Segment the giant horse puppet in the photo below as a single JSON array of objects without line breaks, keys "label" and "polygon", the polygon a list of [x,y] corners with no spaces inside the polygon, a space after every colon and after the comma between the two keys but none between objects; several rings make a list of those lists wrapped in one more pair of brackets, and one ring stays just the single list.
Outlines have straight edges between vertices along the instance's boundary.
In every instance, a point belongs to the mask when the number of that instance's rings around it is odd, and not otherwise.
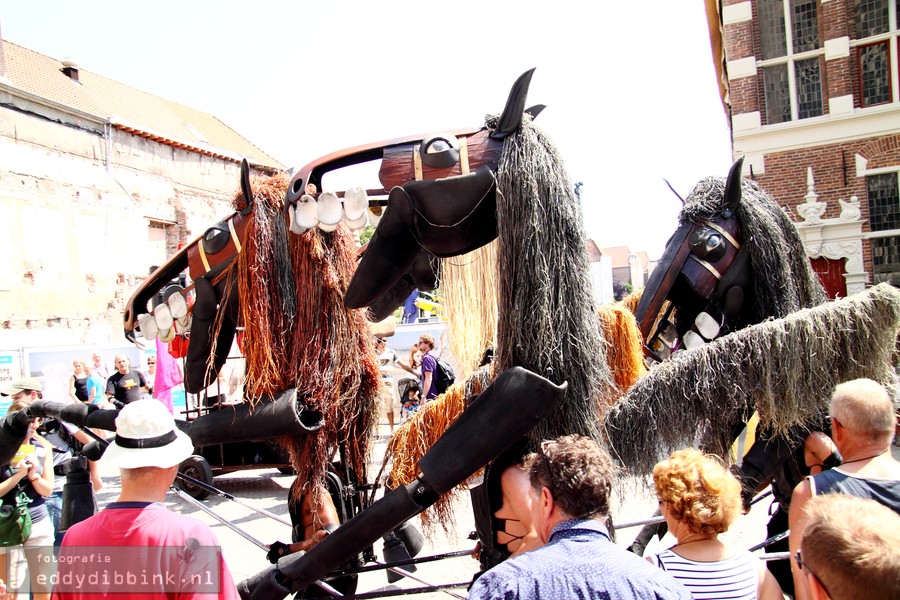
[{"label": "giant horse puppet", "polygon": [[[531,75],[528,71],[514,84],[503,112],[482,127],[427,136],[411,136],[331,154],[300,169],[286,187],[283,205],[260,191],[261,181],[252,182],[245,167],[234,213],[157,270],[134,295],[125,312],[125,328],[128,338],[187,336],[186,387],[196,393],[211,383],[226,357],[234,331],[243,328],[243,346],[247,359],[247,406],[224,410],[193,420],[189,432],[196,443],[265,437],[296,438],[288,444],[300,475],[315,479],[321,472],[322,448],[360,444],[373,411],[372,354],[360,308],[366,306],[371,321],[390,314],[414,288],[430,290],[436,285],[438,257],[457,256],[501,238],[503,270],[511,275],[504,300],[510,317],[499,332],[496,358],[489,382],[466,400],[470,407],[421,461],[417,480],[396,489],[368,511],[381,516],[354,520],[303,556],[278,569],[301,586],[344,563],[362,547],[433,502],[529,431],[534,439],[576,431],[600,439],[593,403],[610,380],[592,306],[570,301],[590,295],[584,235],[572,187],[551,143],[529,123],[543,107],[524,108]],[[341,167],[381,159],[380,189],[365,191],[374,207],[387,206],[350,282],[345,227],[324,233],[299,226],[311,203],[323,203],[326,173]],[[184,268],[190,268],[192,284],[153,308],[149,303]],[[543,344],[539,331],[579,344]],[[354,401],[335,415],[332,405],[342,403],[348,394]],[[347,306],[341,310],[333,304],[338,290]],[[524,168],[538,176],[525,180],[519,175]],[[482,439],[464,451],[462,440]],[[303,352],[316,352],[314,360],[302,361]],[[346,326],[328,332],[335,319]],[[310,389],[302,371],[319,386]],[[531,309],[515,314],[524,301]],[[349,190],[342,194],[346,211]],[[313,314],[325,304],[324,316]],[[349,349],[360,355],[351,361]]]},{"label": "giant horse puppet", "polygon": [[[462,386],[466,409],[417,463],[414,475],[305,554],[284,556],[277,565],[240,584],[243,597],[281,597],[330,573],[407,518],[427,509],[488,461],[504,455],[487,469],[476,510],[479,532],[488,566],[505,555],[494,538],[500,524],[490,515],[499,505],[497,480],[504,466],[545,438],[570,433],[586,434],[609,444],[626,467],[642,473],[663,450],[690,443],[699,431],[707,441],[729,440],[755,407],[764,425],[781,434],[798,422],[807,426],[821,415],[828,389],[839,377],[869,375],[883,380],[900,315],[897,293],[880,286],[863,298],[804,309],[823,300],[812,279],[800,284],[807,292],[779,295],[792,279],[809,275],[796,267],[806,259],[794,246],[772,249],[786,254],[760,262],[754,245],[766,245],[770,230],[786,231],[777,215],[748,202],[758,191],[735,170],[727,180],[704,180],[685,202],[679,244],[670,251],[672,272],[658,294],[648,291],[640,312],[645,329],[651,351],[662,359],[661,339],[672,355],[627,390],[613,381],[607,361],[609,338],[601,334],[591,294],[585,236],[571,182],[551,141],[531,123],[542,107],[524,109],[531,71],[516,81],[500,117],[489,117],[484,127],[433,135],[402,138],[333,153],[300,169],[287,185],[283,206],[268,202],[262,246],[271,250],[287,237],[292,253],[299,250],[296,238],[319,237],[319,242],[306,242],[305,252],[322,257],[330,236],[347,237],[347,232],[286,234],[298,230],[296,216],[307,209],[332,169],[381,159],[380,189],[367,191],[374,209],[387,206],[351,278],[347,277],[346,244],[330,279],[306,280],[293,253],[286,268],[269,259],[265,276],[250,287],[237,268],[232,280],[210,262],[208,273],[191,274],[197,290],[187,368],[195,374],[193,389],[201,389],[215,372],[228,341],[229,320],[248,331],[258,313],[266,313],[270,324],[289,326],[281,314],[292,310],[286,290],[295,289],[297,303],[320,301],[301,286],[334,282],[326,298],[331,303],[342,289],[345,313],[329,303],[332,314],[341,316],[360,355],[372,355],[364,346],[365,325],[354,317],[363,307],[371,321],[390,315],[414,288],[431,289],[437,282],[441,261],[495,245],[497,321],[493,363]],[[302,380],[259,377],[249,390],[257,407],[285,395],[277,386],[298,386],[292,402],[305,405],[294,420],[311,430],[332,419],[327,406],[338,396],[299,393]],[[126,315],[126,333],[151,319],[135,315],[174,275],[164,267],[137,294]],[[257,234],[248,225],[243,236],[226,222],[206,237],[229,236],[219,252],[237,265]],[[783,372],[760,348],[775,349],[780,344],[792,353],[817,352],[816,360],[781,362],[813,371]],[[711,272],[724,273],[721,283],[706,282],[691,296],[689,282],[672,286],[676,273]],[[262,413],[257,409],[221,425],[223,439],[241,429],[264,435],[266,427],[241,427]],[[251,209],[254,223],[262,207],[247,182],[235,218]],[[677,352],[689,330],[712,341]],[[250,365],[252,352],[276,359],[282,354],[257,343],[245,347]],[[278,300],[248,313],[255,295]],[[342,365],[333,359],[318,371],[334,375]],[[763,372],[740,373],[756,359]],[[264,339],[278,349],[278,331]],[[804,401],[801,395],[815,385],[822,387]],[[609,415],[604,407],[625,393]],[[724,452],[725,443],[707,443],[710,449]],[[711,419],[722,397],[722,418]],[[371,404],[360,400],[359,411],[371,411]],[[366,361],[355,373],[371,373]],[[822,341],[831,336],[833,353]]]},{"label": "giant horse puppet", "polygon": [[[750,180],[741,179],[742,158],[736,162],[727,178],[705,178],[698,183],[685,200],[676,229],[635,310],[650,362],[663,361],[631,389],[606,420],[607,431],[620,459],[637,473],[648,473],[659,456],[674,448],[699,443],[707,450],[723,456],[755,410],[761,418],[754,443],[738,467],[746,503],[769,482],[783,511],[770,522],[770,534],[783,532],[792,489],[808,471],[803,462],[802,442],[811,428],[827,430],[827,401],[835,384],[861,376],[890,382],[891,355],[898,324],[897,293],[884,285],[856,297],[828,304],[795,228],[775,200]],[[651,530],[647,527],[634,545],[641,550]],[[663,427],[659,415],[669,415]]]}]

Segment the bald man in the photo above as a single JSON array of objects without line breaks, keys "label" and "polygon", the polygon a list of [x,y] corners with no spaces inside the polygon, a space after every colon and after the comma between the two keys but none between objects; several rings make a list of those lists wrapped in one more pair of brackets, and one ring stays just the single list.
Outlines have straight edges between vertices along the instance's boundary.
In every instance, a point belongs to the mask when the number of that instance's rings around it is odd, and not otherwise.
[{"label": "bald man", "polygon": [[[830,404],[830,415],[833,441],[843,458],[842,465],[807,478],[795,487],[789,512],[790,548],[792,555],[801,547],[807,519],[805,504],[814,496],[829,493],[838,493],[875,500],[900,514],[900,462],[892,458],[890,450],[895,430],[895,417],[893,403],[885,387],[870,379],[858,379],[838,385],[833,393]],[[796,561],[792,561],[796,596],[800,600],[811,597],[806,578],[800,571]]]},{"label": "bald man", "polygon": [[129,359],[124,355],[120,354],[115,356],[116,372],[111,375],[107,381],[106,395],[118,409],[142,398],[142,392],[150,391],[147,382],[142,372],[131,369]]}]

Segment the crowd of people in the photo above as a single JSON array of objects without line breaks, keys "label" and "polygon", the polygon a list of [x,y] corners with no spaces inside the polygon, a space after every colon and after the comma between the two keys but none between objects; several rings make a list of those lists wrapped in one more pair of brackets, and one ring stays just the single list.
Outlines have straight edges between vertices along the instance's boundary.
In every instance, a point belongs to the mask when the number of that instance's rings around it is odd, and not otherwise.
[{"label": "crowd of people", "polygon": [[[22,542],[22,552],[18,554],[5,543],[0,546],[0,579],[18,589],[28,578],[34,598],[49,598],[50,590],[47,584],[47,570],[53,563],[37,558],[49,548],[52,553],[60,547],[63,536],[60,526],[63,507],[63,493],[67,475],[73,468],[73,460],[84,445],[92,441],[91,436],[72,424],[55,418],[31,418],[27,435],[11,463],[0,466],[0,495],[5,506],[13,506],[21,492],[28,498],[28,511],[31,525],[29,534]],[[153,396],[156,354],[148,356],[148,373],[132,368],[128,356],[121,354],[114,356],[115,369],[110,369],[99,352],[93,352],[90,361],[74,358],[66,396],[46,398],[54,402],[80,403],[110,409],[123,407],[145,398],[163,407]],[[7,415],[27,410],[35,400],[43,398],[44,386],[38,378],[24,377],[13,381],[0,391],[3,400],[9,403]],[[95,461],[86,461],[91,485],[96,492],[104,486]],[[109,432],[94,431],[105,437]]]},{"label": "crowd of people", "polygon": [[[568,436],[543,443],[521,463],[508,467],[501,475],[502,505],[493,515],[504,527],[497,540],[510,550],[510,558],[479,576],[470,588],[469,599],[590,598],[650,598],[841,599],[869,598],[873,600],[900,598],[900,464],[889,452],[896,428],[896,408],[885,386],[868,379],[859,379],[836,386],[830,404],[831,436],[811,431],[804,452],[813,474],[796,487],[790,510],[790,560],[795,588],[787,594],[760,558],[719,538],[742,513],[741,485],[721,459],[692,448],[680,450],[657,464],[652,475],[661,511],[675,544],[646,557],[643,567],[636,556],[612,543],[606,525],[614,471],[609,455],[588,437]],[[837,461],[827,460],[835,452]]]},{"label": "crowd of people", "polygon": [[[693,448],[676,451],[656,465],[652,476],[661,514],[675,543],[642,558],[611,541],[610,498],[618,470],[609,454],[590,438],[572,435],[546,441],[501,475],[502,505],[494,516],[507,525],[497,541],[507,544],[511,557],[475,577],[468,598],[758,598],[763,600],[789,597],[757,555],[719,538],[742,514],[741,484],[721,459]],[[115,586],[101,584],[97,589],[46,585],[66,574],[85,577],[100,566],[77,560],[51,563],[61,571],[49,574],[40,554],[53,547],[61,556],[77,558],[86,548],[113,547],[152,549],[160,569],[189,575],[199,569],[216,574],[215,586],[190,591],[236,599],[235,585],[219,551],[201,552],[219,545],[213,533],[199,521],[172,513],[161,504],[180,463],[193,452],[190,440],[178,430],[169,409],[152,397],[151,375],[132,369],[126,356],[117,355],[100,400],[94,382],[105,370],[98,354],[90,361],[73,361],[70,401],[106,405],[120,411],[116,421],[117,436],[101,459],[120,467],[122,495],[101,512],[60,534],[59,525],[66,469],[76,447],[91,440],[73,425],[53,419],[32,419],[23,446],[34,448],[0,469],[0,494],[6,504],[20,491],[30,499],[31,534],[20,549],[29,570],[33,598],[77,598],[114,591]],[[895,406],[886,388],[873,380],[861,379],[837,385],[829,406],[830,432],[810,432],[803,455],[812,474],[795,488],[790,508],[790,562],[794,577],[793,597],[800,599],[900,598],[900,464],[890,454],[896,426]],[[425,333],[403,361],[380,339],[374,340],[390,400],[383,405],[389,421],[427,400],[434,381],[434,339]],[[42,395],[41,381],[25,377],[0,391],[11,400],[10,412],[23,411]],[[7,568],[10,546],[0,546],[0,579],[22,585]],[[124,597],[146,597],[146,591],[115,590]],[[197,557],[193,564],[183,558],[188,549]]]},{"label": "crowd of people", "polygon": [[402,424],[418,411],[421,406],[439,396],[436,375],[437,359],[443,351],[445,343],[437,350],[434,335],[423,333],[417,343],[412,345],[405,360],[401,359],[394,350],[388,348],[386,338],[376,337],[374,341],[376,355],[378,359],[383,381],[385,385],[381,400],[381,407],[392,433],[396,424],[395,417],[399,415],[399,422]]}]

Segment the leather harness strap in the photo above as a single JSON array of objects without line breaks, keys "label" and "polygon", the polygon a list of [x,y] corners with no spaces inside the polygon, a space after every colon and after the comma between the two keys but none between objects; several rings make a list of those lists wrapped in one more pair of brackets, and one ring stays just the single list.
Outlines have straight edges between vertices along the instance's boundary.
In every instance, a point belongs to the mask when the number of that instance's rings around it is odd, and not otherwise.
[{"label": "leather harness strap", "polygon": [[242,249],[242,246],[234,225],[234,219],[228,219],[228,225],[231,238],[235,246],[237,253],[240,253]]},{"label": "leather harness strap", "polygon": [[459,162],[461,170],[461,175],[467,175],[470,171],[467,148],[467,137],[462,137],[459,141]]},{"label": "leather harness strap", "polygon": [[721,274],[713,265],[706,261],[695,256],[696,255],[691,254],[688,258],[693,260],[701,265],[714,276],[717,280],[721,280]]},{"label": "leather harness strap", "polygon": [[198,249],[200,258],[202,263],[204,267],[204,272],[210,272],[210,265],[204,249],[202,239],[196,245]]},{"label": "leather harness strap", "polygon": [[705,225],[715,230],[728,240],[736,249],[740,249],[741,245],[730,233],[720,226],[714,223],[710,222],[706,222]]},{"label": "leather harness strap", "polygon": [[416,181],[421,181],[423,177],[422,163],[420,153],[421,145],[417,145],[413,148],[414,168],[414,175]]}]

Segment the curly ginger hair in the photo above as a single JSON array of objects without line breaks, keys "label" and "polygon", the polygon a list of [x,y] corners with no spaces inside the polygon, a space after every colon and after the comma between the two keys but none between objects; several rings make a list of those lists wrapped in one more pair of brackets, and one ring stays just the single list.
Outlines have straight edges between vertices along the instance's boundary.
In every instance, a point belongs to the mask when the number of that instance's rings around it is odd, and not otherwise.
[{"label": "curly ginger hair", "polygon": [[675,452],[667,459],[660,462],[654,467],[653,476],[659,500],[667,503],[673,518],[687,526],[690,532],[712,536],[725,532],[741,512],[741,485],[716,456],[705,454],[695,449],[684,449]]}]

